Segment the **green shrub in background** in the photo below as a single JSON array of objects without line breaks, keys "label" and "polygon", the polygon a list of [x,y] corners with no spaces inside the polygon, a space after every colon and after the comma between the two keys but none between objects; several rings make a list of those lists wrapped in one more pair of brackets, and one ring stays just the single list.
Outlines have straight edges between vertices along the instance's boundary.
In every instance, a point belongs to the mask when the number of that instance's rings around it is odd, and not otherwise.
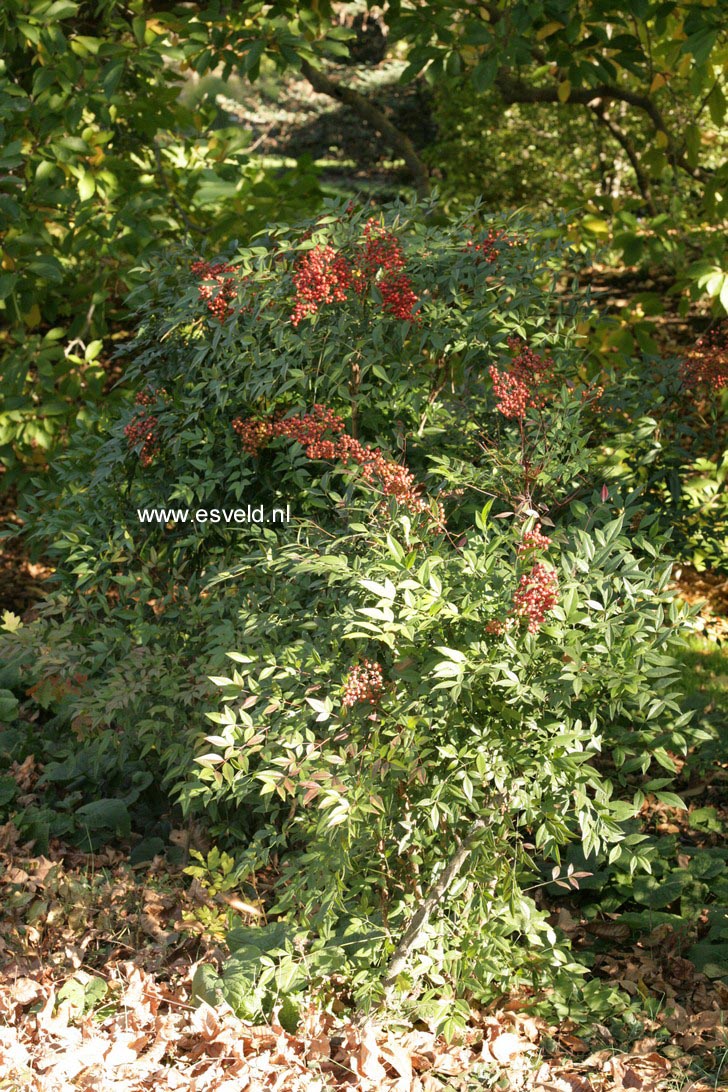
[{"label": "green shrub in background", "polygon": [[245,151],[250,136],[243,128],[213,128],[218,110],[207,102],[188,110],[179,100],[184,78],[179,69],[180,58],[164,28],[138,4],[122,6],[110,1],[98,5],[62,0],[8,1],[0,12],[0,173],[0,217],[3,223],[0,280],[0,303],[3,400],[0,412],[0,464],[6,468],[5,483],[26,480],[26,467],[42,466],[76,416],[99,401],[106,388],[110,342],[120,337],[128,316],[123,300],[134,282],[134,264],[184,237],[219,240],[256,230],[269,218],[316,208],[320,196],[316,178],[307,164],[289,173],[266,170]]},{"label": "green shrub in background", "polygon": [[656,518],[662,533],[671,533],[671,548],[678,558],[698,568],[725,572],[728,556],[728,449],[726,441],[728,398],[728,327],[725,321],[715,323],[681,358],[645,356],[637,365],[631,362],[618,370],[619,382],[611,385],[609,398],[604,400],[600,458],[606,478],[639,492],[642,506]]},{"label": "green shrub in background", "polygon": [[[438,86],[435,95],[438,138],[424,154],[438,180],[445,206],[454,212],[478,196],[492,209],[520,207],[566,212],[573,245],[616,268],[633,267],[635,285],[658,274],[672,278],[680,312],[687,315],[691,301],[708,298],[715,315],[724,315],[728,306],[728,276],[724,267],[725,210],[716,198],[712,180],[724,167],[728,152],[721,112],[706,121],[705,144],[712,190],[704,208],[694,185],[663,170],[650,174],[654,207],[650,208],[635,179],[630,158],[593,111],[576,109],[569,103],[517,102],[505,107],[496,91],[480,93],[463,77],[455,95],[451,87]],[[614,332],[622,341],[611,341],[632,356],[636,346],[647,351],[646,337],[655,333],[652,320],[664,310],[660,296],[646,290],[634,299],[635,310],[628,327]],[[563,157],[563,146],[570,147],[568,158]]]},{"label": "green shrub in background", "polygon": [[[272,916],[286,922],[285,936],[256,946],[272,955],[262,979],[240,955],[256,1012],[268,1011],[297,951],[313,976],[343,960],[360,1000],[401,989],[444,1020],[461,1018],[464,991],[483,1000],[508,982],[537,982],[556,964],[572,977],[577,968],[533,893],[550,878],[569,842],[605,851],[629,869],[642,866],[639,836],[624,825],[648,792],[663,793],[688,742],[667,650],[680,618],[665,589],[669,574],[651,516],[642,512],[642,537],[630,538],[636,507],[608,493],[597,458],[603,425],[592,360],[580,334],[592,306],[558,290],[575,265],[558,222],[539,224],[522,215],[483,220],[478,210],[442,226],[428,207],[397,206],[375,217],[355,205],[330,204],[323,215],[294,229],[275,226],[240,250],[204,258],[184,252],[150,264],[136,296],[140,333],[124,352],[136,401],[78,431],[25,518],[58,560],[58,587],[36,621],[4,639],[10,673],[0,683],[47,699],[57,718],[45,758],[76,808],[85,754],[103,758],[108,798],[128,806],[117,785],[142,765],[188,813],[198,812],[237,860],[235,877],[244,884],[264,865],[275,875]],[[291,508],[290,524],[226,524],[209,513],[248,505]],[[222,686],[226,705],[207,720],[215,686]],[[125,820],[117,802],[91,821]],[[139,509],[164,507],[160,522],[140,521]],[[204,523],[183,518],[183,510],[207,512]],[[66,724],[76,733],[52,755]]]}]

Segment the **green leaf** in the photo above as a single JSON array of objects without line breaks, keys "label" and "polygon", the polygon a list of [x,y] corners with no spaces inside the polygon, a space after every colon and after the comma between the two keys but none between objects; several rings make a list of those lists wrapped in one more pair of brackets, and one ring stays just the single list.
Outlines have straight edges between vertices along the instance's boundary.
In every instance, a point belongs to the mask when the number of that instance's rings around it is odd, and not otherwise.
[{"label": "green leaf", "polygon": [[6,299],[13,291],[18,281],[18,276],[14,273],[5,272],[7,273],[0,273],[0,300]]},{"label": "green leaf", "polygon": [[9,722],[15,719],[19,708],[19,701],[9,689],[0,689],[0,721]]},{"label": "green leaf", "polygon": [[679,796],[674,793],[661,791],[656,791],[654,794],[655,798],[661,802],[666,804],[671,807],[677,808],[683,810],[687,810],[686,805]]},{"label": "green leaf", "polygon": [[632,882],[633,897],[636,901],[654,909],[660,909],[673,903],[682,895],[683,881],[676,879],[664,881],[652,875],[635,877]]},{"label": "green leaf", "polygon": [[610,231],[610,227],[606,220],[592,215],[588,215],[583,218],[582,223],[586,230],[593,234],[600,235],[609,235]]},{"label": "green leaf", "polygon": [[103,341],[100,339],[89,342],[85,349],[84,358],[86,362],[91,362],[97,359],[103,347]]},{"label": "green leaf", "polygon": [[80,178],[78,182],[78,191],[81,201],[85,201],[89,200],[94,196],[96,189],[96,184],[94,176],[89,172],[85,172]]},{"label": "green leaf", "polygon": [[83,828],[87,828],[92,831],[108,830],[126,836],[131,832],[131,819],[126,805],[122,800],[115,798],[103,798],[80,807],[76,813],[79,824]]},{"label": "green leaf", "polygon": [[222,980],[213,966],[202,964],[196,968],[191,985],[191,1000],[193,1005],[198,1005],[203,1002],[215,1007],[221,1004],[225,999]]},{"label": "green leaf", "polygon": [[138,16],[132,19],[132,27],[134,35],[138,45],[142,46],[145,42],[146,26],[146,18],[142,16]]},{"label": "green leaf", "polygon": [[719,296],[720,302],[724,310],[728,313],[728,275],[725,275],[724,277]]},{"label": "green leaf", "polygon": [[[0,809],[14,800],[18,793],[19,789],[15,779],[9,776],[0,776]],[[0,720],[7,719],[0,714]]]}]

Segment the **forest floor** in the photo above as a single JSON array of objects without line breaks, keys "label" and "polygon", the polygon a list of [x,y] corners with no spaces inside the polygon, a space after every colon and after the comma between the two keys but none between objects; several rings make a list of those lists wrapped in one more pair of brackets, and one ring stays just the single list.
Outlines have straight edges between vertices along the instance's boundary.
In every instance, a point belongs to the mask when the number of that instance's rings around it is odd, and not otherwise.
[{"label": "forest floor", "polygon": [[[449,1043],[424,1024],[386,1028],[374,1018],[362,1024],[340,1003],[337,1016],[312,1004],[295,1033],[284,1030],[274,1015],[268,1024],[256,1027],[239,1020],[225,1007],[191,1004],[191,982],[199,962],[218,964],[223,958],[222,938],[236,900],[228,894],[224,903],[162,856],[132,866],[126,844],[88,854],[56,841],[40,857],[20,843],[13,824],[0,828],[0,1089],[27,1092],[57,1092],[69,1088],[116,1092],[175,1089],[235,1092],[264,1090],[385,1089],[419,1092],[493,1088],[550,1092],[617,1092],[624,1089],[700,1092],[717,1089],[728,1076],[728,985],[725,941],[718,939],[712,964],[710,935],[726,936],[726,921],[712,920],[710,863],[724,857],[722,834],[728,823],[725,762],[691,772],[686,792],[688,812],[648,802],[643,811],[643,826],[671,848],[667,879],[700,863],[693,880],[704,885],[693,912],[680,915],[679,887],[673,915],[647,910],[590,913],[577,893],[549,900],[553,920],[570,938],[576,956],[591,963],[593,980],[614,988],[601,1014],[576,1007],[573,1015],[554,1019],[538,1015],[537,998],[524,994],[504,997],[486,1009],[473,1006],[468,1032]],[[699,716],[728,712],[728,681],[704,640],[691,651],[706,667],[693,686]],[[39,772],[32,759],[11,770],[27,803],[35,796]]]}]

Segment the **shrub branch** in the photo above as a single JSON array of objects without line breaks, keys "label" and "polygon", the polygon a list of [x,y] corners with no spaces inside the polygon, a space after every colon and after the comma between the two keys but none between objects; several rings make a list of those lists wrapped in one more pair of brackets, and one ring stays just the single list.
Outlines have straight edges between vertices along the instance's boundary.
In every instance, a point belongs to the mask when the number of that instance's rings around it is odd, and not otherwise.
[{"label": "shrub branch", "polygon": [[[612,85],[603,84],[591,88],[577,87],[571,88],[567,102],[571,104],[591,106],[615,100],[624,102],[641,111],[649,118],[656,133],[662,133],[667,141],[666,152],[670,162],[698,180],[704,181],[711,174],[706,169],[689,164],[668,128],[662,113],[649,95]],[[506,69],[501,69],[496,78],[496,85],[505,103],[559,103],[557,86],[533,86],[513,76]]]},{"label": "shrub branch", "polygon": [[443,871],[415,912],[389,964],[383,983],[385,990],[391,990],[397,978],[404,968],[410,954],[427,923],[432,912],[443,898],[471,854],[487,824],[485,819],[478,819],[471,825],[466,836],[460,843]]}]

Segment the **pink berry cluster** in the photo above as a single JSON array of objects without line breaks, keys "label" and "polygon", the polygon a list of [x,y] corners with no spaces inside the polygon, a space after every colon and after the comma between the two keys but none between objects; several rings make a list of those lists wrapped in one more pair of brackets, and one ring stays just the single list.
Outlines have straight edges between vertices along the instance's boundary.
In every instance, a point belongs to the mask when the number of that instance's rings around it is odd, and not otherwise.
[{"label": "pink berry cluster", "polygon": [[[139,462],[144,466],[149,466],[160,451],[160,441],[158,431],[158,418],[153,414],[145,412],[145,408],[141,408],[136,411],[124,430],[129,448],[133,449],[140,445]],[[162,389],[156,391],[149,389],[138,392],[135,397],[135,403],[140,407],[148,407],[156,403],[160,397],[166,396],[166,392]]]},{"label": "pink berry cluster", "polygon": [[[540,562],[535,562],[529,572],[522,575],[513,598],[513,605],[505,620],[493,619],[489,620],[484,627],[486,634],[500,636],[513,629],[520,617],[528,619],[528,632],[535,633],[543,622],[547,613],[555,606],[558,600],[558,574]],[[541,531],[541,522],[537,522],[531,529],[523,533],[520,543],[515,547],[518,555],[528,554],[533,550],[547,549],[553,541]]]},{"label": "pink berry cluster", "polygon": [[519,337],[508,338],[508,346],[515,355],[508,371],[501,372],[494,366],[489,367],[489,371],[497,401],[497,408],[506,418],[523,420],[528,408],[541,408],[547,402],[543,388],[553,376],[553,363],[550,359],[540,356],[531,349]]},{"label": "pink berry cluster", "polygon": [[551,538],[542,533],[541,527],[541,523],[537,522],[531,530],[524,532],[521,542],[517,546],[517,553],[521,554],[533,549],[546,549],[551,543]]},{"label": "pink berry cluster", "polygon": [[529,573],[524,574],[514,595],[513,614],[528,620],[528,632],[533,633],[537,632],[546,615],[558,603],[558,577],[556,572],[537,561]]},{"label": "pink berry cluster", "polygon": [[361,663],[352,667],[345,681],[342,705],[346,708],[350,708],[356,704],[366,702],[376,705],[382,696],[384,685],[382,666],[377,662],[364,659]]},{"label": "pink berry cluster", "polygon": [[701,337],[681,365],[680,372],[682,380],[686,388],[692,391],[698,391],[702,388],[717,393],[728,386],[728,321],[724,321]]},{"label": "pink berry cluster", "polygon": [[224,262],[212,263],[203,260],[199,260],[191,264],[190,268],[193,275],[199,278],[201,282],[198,287],[198,294],[200,299],[204,300],[210,313],[222,323],[232,312],[231,302],[237,295],[237,286],[233,275],[236,271],[235,267]]},{"label": "pink berry cluster", "polygon": [[374,282],[382,295],[382,310],[393,317],[412,322],[417,320],[413,310],[418,301],[405,268],[405,257],[397,236],[372,218],[364,227],[362,244],[355,248],[351,260],[330,245],[315,247],[298,257],[293,274],[293,280],[298,296],[291,315],[292,326],[297,327],[304,318],[317,313],[321,305],[345,301],[349,290],[362,298]]},{"label": "pink berry cluster", "polygon": [[[271,418],[267,420],[238,418],[233,421],[233,428],[241,438],[244,450],[250,454],[257,454],[272,438],[283,437],[298,442],[304,449],[308,458],[336,462],[358,467],[365,482],[380,489],[385,496],[394,497],[404,506],[417,513],[429,511],[431,506],[413,475],[407,468],[386,458],[381,451],[364,444],[344,432],[345,425],[342,419],[330,409],[321,405],[314,405],[312,413],[288,418]],[[437,526],[444,526],[444,510],[439,505]]]},{"label": "pink berry cluster", "polygon": [[510,617],[504,621],[493,619],[489,620],[484,627],[486,634],[497,636],[501,635],[508,630],[512,628],[513,621]]}]

